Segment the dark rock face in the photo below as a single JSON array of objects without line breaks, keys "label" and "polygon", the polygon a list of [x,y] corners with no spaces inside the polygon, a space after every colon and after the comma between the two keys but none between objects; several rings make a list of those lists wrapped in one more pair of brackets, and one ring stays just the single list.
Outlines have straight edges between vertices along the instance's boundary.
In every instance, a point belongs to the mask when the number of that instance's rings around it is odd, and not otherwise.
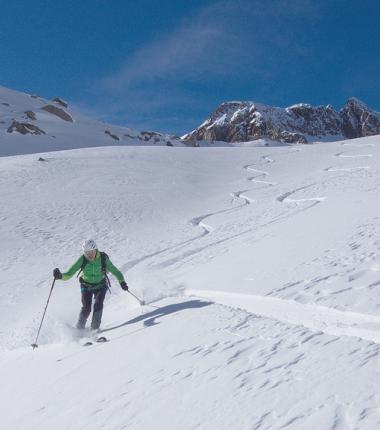
[{"label": "dark rock face", "polygon": [[17,132],[23,135],[29,134],[36,135],[46,134],[43,130],[36,126],[32,124],[28,123],[22,123],[15,120],[14,119],[7,131],[9,133]]},{"label": "dark rock face", "polygon": [[45,105],[47,106],[43,106],[41,109],[57,116],[61,119],[69,122],[73,122],[73,118],[65,111],[64,110],[53,105]]},{"label": "dark rock face", "polygon": [[104,130],[106,131],[104,133],[108,135],[115,140],[119,141],[121,139],[118,136],[112,133],[108,130]]},{"label": "dark rock face", "polygon": [[59,104],[65,108],[68,108],[68,103],[62,99],[58,97],[56,97],[52,99],[52,101],[58,104]]},{"label": "dark rock face", "polygon": [[174,146],[172,142],[173,141],[179,141],[179,137],[174,135],[165,135],[161,133],[150,131],[142,131],[134,138],[136,138],[144,142],[151,143],[155,145],[160,145],[164,144],[167,146]]},{"label": "dark rock face", "polygon": [[126,133],[122,136],[132,139],[137,139],[143,143],[158,145],[175,146],[175,144],[181,144],[179,145],[187,144],[187,142],[183,142],[179,136],[166,134],[150,131],[142,131],[134,135]]},{"label": "dark rock face", "polygon": [[25,111],[25,114],[28,119],[34,120],[38,119],[36,117],[36,115],[33,111],[27,110],[29,111]]},{"label": "dark rock face", "polygon": [[181,138],[188,142],[203,140],[233,142],[243,142],[261,139],[269,139],[285,143],[306,143],[327,138],[339,139],[361,137],[380,133],[380,113],[374,111],[357,99],[351,98],[339,112],[334,110],[331,105],[314,107],[307,104],[299,104],[284,108],[279,108],[251,102],[227,102],[220,105],[204,123],[192,132]]},{"label": "dark rock face", "polygon": [[380,134],[380,114],[372,110],[358,99],[352,98],[348,100],[341,112],[344,124],[343,125],[345,137],[354,138]]},{"label": "dark rock face", "polygon": [[150,131],[142,131],[138,137],[140,140],[149,141],[152,139],[153,139],[155,143],[159,141],[161,136],[159,133]]}]

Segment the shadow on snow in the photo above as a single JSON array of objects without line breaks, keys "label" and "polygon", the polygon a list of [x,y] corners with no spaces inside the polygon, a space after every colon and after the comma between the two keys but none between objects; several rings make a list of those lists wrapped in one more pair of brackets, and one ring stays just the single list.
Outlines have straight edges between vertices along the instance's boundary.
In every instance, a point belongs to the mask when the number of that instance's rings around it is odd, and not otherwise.
[{"label": "shadow on snow", "polygon": [[123,323],[101,330],[102,333],[117,329],[138,322],[143,321],[145,327],[152,326],[158,324],[157,319],[178,312],[188,309],[196,309],[211,305],[213,303],[199,300],[191,300],[183,302],[159,307],[152,311],[138,316]]}]

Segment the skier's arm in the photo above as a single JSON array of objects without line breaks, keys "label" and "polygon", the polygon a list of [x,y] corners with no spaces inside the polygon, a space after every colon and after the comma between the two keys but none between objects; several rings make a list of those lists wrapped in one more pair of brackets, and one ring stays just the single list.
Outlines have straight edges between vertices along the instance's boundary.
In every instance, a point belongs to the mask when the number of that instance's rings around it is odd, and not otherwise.
[{"label": "skier's arm", "polygon": [[67,280],[69,279],[81,268],[84,256],[82,255],[70,268],[67,272],[62,273],[62,280]]},{"label": "skier's arm", "polygon": [[124,281],[125,282],[124,276],[123,275],[120,271],[119,269],[114,266],[109,258],[107,258],[106,263],[106,267],[107,271],[108,271],[114,275],[119,282],[120,283]]}]

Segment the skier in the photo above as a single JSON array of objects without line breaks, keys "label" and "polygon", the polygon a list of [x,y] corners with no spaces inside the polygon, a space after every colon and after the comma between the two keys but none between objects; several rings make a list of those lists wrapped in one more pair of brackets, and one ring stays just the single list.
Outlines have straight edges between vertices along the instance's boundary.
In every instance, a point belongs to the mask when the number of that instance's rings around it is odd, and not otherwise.
[{"label": "skier", "polygon": [[57,268],[53,270],[54,279],[69,280],[76,272],[83,273],[79,279],[81,288],[81,296],[82,306],[76,327],[79,329],[84,329],[88,318],[91,312],[92,302],[94,296],[94,302],[91,326],[91,330],[99,330],[101,322],[104,301],[108,287],[108,282],[107,271],[111,272],[118,280],[122,289],[128,292],[128,286],[125,281],[123,274],[112,264],[107,254],[99,251],[94,240],[90,239],[85,241],[83,245],[83,253],[67,272],[63,273]]}]

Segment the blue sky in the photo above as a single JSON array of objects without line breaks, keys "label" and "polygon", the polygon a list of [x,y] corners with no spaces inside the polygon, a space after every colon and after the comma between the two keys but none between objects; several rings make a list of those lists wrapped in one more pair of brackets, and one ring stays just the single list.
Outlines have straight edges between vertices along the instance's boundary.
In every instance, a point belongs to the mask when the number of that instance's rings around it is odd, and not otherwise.
[{"label": "blue sky", "polygon": [[314,104],[332,104],[339,109],[349,96],[355,95],[380,112],[380,2],[373,0],[265,0],[224,0],[216,1],[180,0],[140,1],[118,0],[33,0],[2,0],[0,20],[1,85],[50,98],[59,95],[84,112],[102,120],[133,127],[181,134],[195,128],[222,102],[228,100],[251,100],[283,107],[300,101]]}]

